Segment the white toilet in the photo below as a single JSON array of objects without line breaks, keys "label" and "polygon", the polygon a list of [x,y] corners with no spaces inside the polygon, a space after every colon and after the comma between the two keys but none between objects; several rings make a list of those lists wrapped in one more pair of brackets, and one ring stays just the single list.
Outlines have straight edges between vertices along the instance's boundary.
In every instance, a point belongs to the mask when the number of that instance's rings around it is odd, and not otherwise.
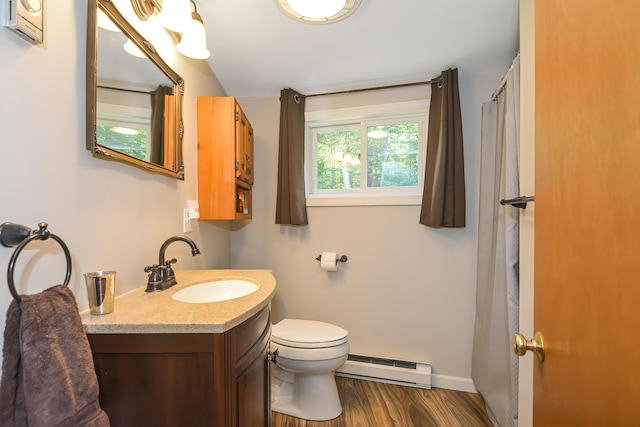
[{"label": "white toilet", "polygon": [[336,370],[345,363],[349,351],[348,332],[340,327],[322,322],[307,320],[285,319],[272,326],[271,345],[271,352],[277,351],[276,366],[271,367],[271,380],[272,410],[302,419],[318,421],[336,418],[343,412],[334,376]]}]

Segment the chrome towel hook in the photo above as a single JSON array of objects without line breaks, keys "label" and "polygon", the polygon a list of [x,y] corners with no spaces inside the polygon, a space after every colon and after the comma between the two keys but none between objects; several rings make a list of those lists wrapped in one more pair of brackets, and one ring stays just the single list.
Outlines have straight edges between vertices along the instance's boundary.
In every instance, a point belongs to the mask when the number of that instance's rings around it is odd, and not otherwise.
[{"label": "chrome towel hook", "polygon": [[6,247],[17,247],[10,259],[7,278],[9,289],[15,300],[20,301],[20,296],[16,291],[13,278],[15,265],[18,256],[24,247],[33,240],[46,240],[51,238],[57,241],[60,245],[65,253],[67,268],[64,285],[68,286],[70,280],[72,268],[70,253],[64,241],[55,235],[50,233],[46,222],[41,222],[38,224],[39,230],[32,230],[22,225],[5,222],[0,225],[0,244]]}]

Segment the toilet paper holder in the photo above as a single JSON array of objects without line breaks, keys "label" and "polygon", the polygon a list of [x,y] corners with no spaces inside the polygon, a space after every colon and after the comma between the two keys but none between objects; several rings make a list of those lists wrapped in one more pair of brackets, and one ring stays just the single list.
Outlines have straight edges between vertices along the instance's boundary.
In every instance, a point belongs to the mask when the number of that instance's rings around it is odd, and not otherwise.
[{"label": "toilet paper holder", "polygon": [[[342,255],[336,260],[339,262],[347,262],[348,258],[346,255]],[[319,254],[315,259],[319,261],[321,260],[322,254]]]}]

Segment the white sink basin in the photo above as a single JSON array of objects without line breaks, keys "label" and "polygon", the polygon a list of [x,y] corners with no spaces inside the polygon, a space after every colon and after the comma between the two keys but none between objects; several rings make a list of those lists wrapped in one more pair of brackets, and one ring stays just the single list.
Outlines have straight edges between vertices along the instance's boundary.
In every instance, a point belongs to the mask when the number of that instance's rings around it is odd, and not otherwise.
[{"label": "white sink basin", "polygon": [[201,303],[220,302],[242,297],[250,294],[260,289],[256,284],[243,280],[217,280],[215,281],[205,282],[187,287],[175,293],[172,298],[178,301],[190,303]]}]

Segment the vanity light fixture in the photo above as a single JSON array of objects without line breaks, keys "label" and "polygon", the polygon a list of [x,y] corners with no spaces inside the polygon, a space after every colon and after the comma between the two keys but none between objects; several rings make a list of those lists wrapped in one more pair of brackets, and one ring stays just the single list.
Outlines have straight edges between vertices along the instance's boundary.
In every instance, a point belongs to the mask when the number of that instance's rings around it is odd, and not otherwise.
[{"label": "vanity light fixture", "polygon": [[187,28],[191,20],[191,9],[190,0],[163,0],[161,12],[158,13],[157,18],[159,24],[171,31],[181,33]]},{"label": "vanity light fixture", "polygon": [[274,0],[281,11],[287,16],[298,21],[313,24],[323,24],[335,22],[344,19],[350,15],[357,9],[362,0]]},{"label": "vanity light fixture", "polygon": [[210,53],[207,48],[205,27],[194,0],[163,0],[161,5],[157,0],[130,0],[133,8],[136,14],[140,20],[145,21],[157,11],[157,19],[158,23],[168,30],[177,34],[179,42],[176,47],[179,52],[184,55],[196,59],[205,59],[209,57]]},{"label": "vanity light fixture", "polygon": [[184,30],[180,41],[176,47],[179,52],[184,55],[196,59],[206,59],[211,55],[206,45],[206,33],[203,21],[197,10],[196,4],[192,2],[193,10],[191,13],[191,18]]}]

